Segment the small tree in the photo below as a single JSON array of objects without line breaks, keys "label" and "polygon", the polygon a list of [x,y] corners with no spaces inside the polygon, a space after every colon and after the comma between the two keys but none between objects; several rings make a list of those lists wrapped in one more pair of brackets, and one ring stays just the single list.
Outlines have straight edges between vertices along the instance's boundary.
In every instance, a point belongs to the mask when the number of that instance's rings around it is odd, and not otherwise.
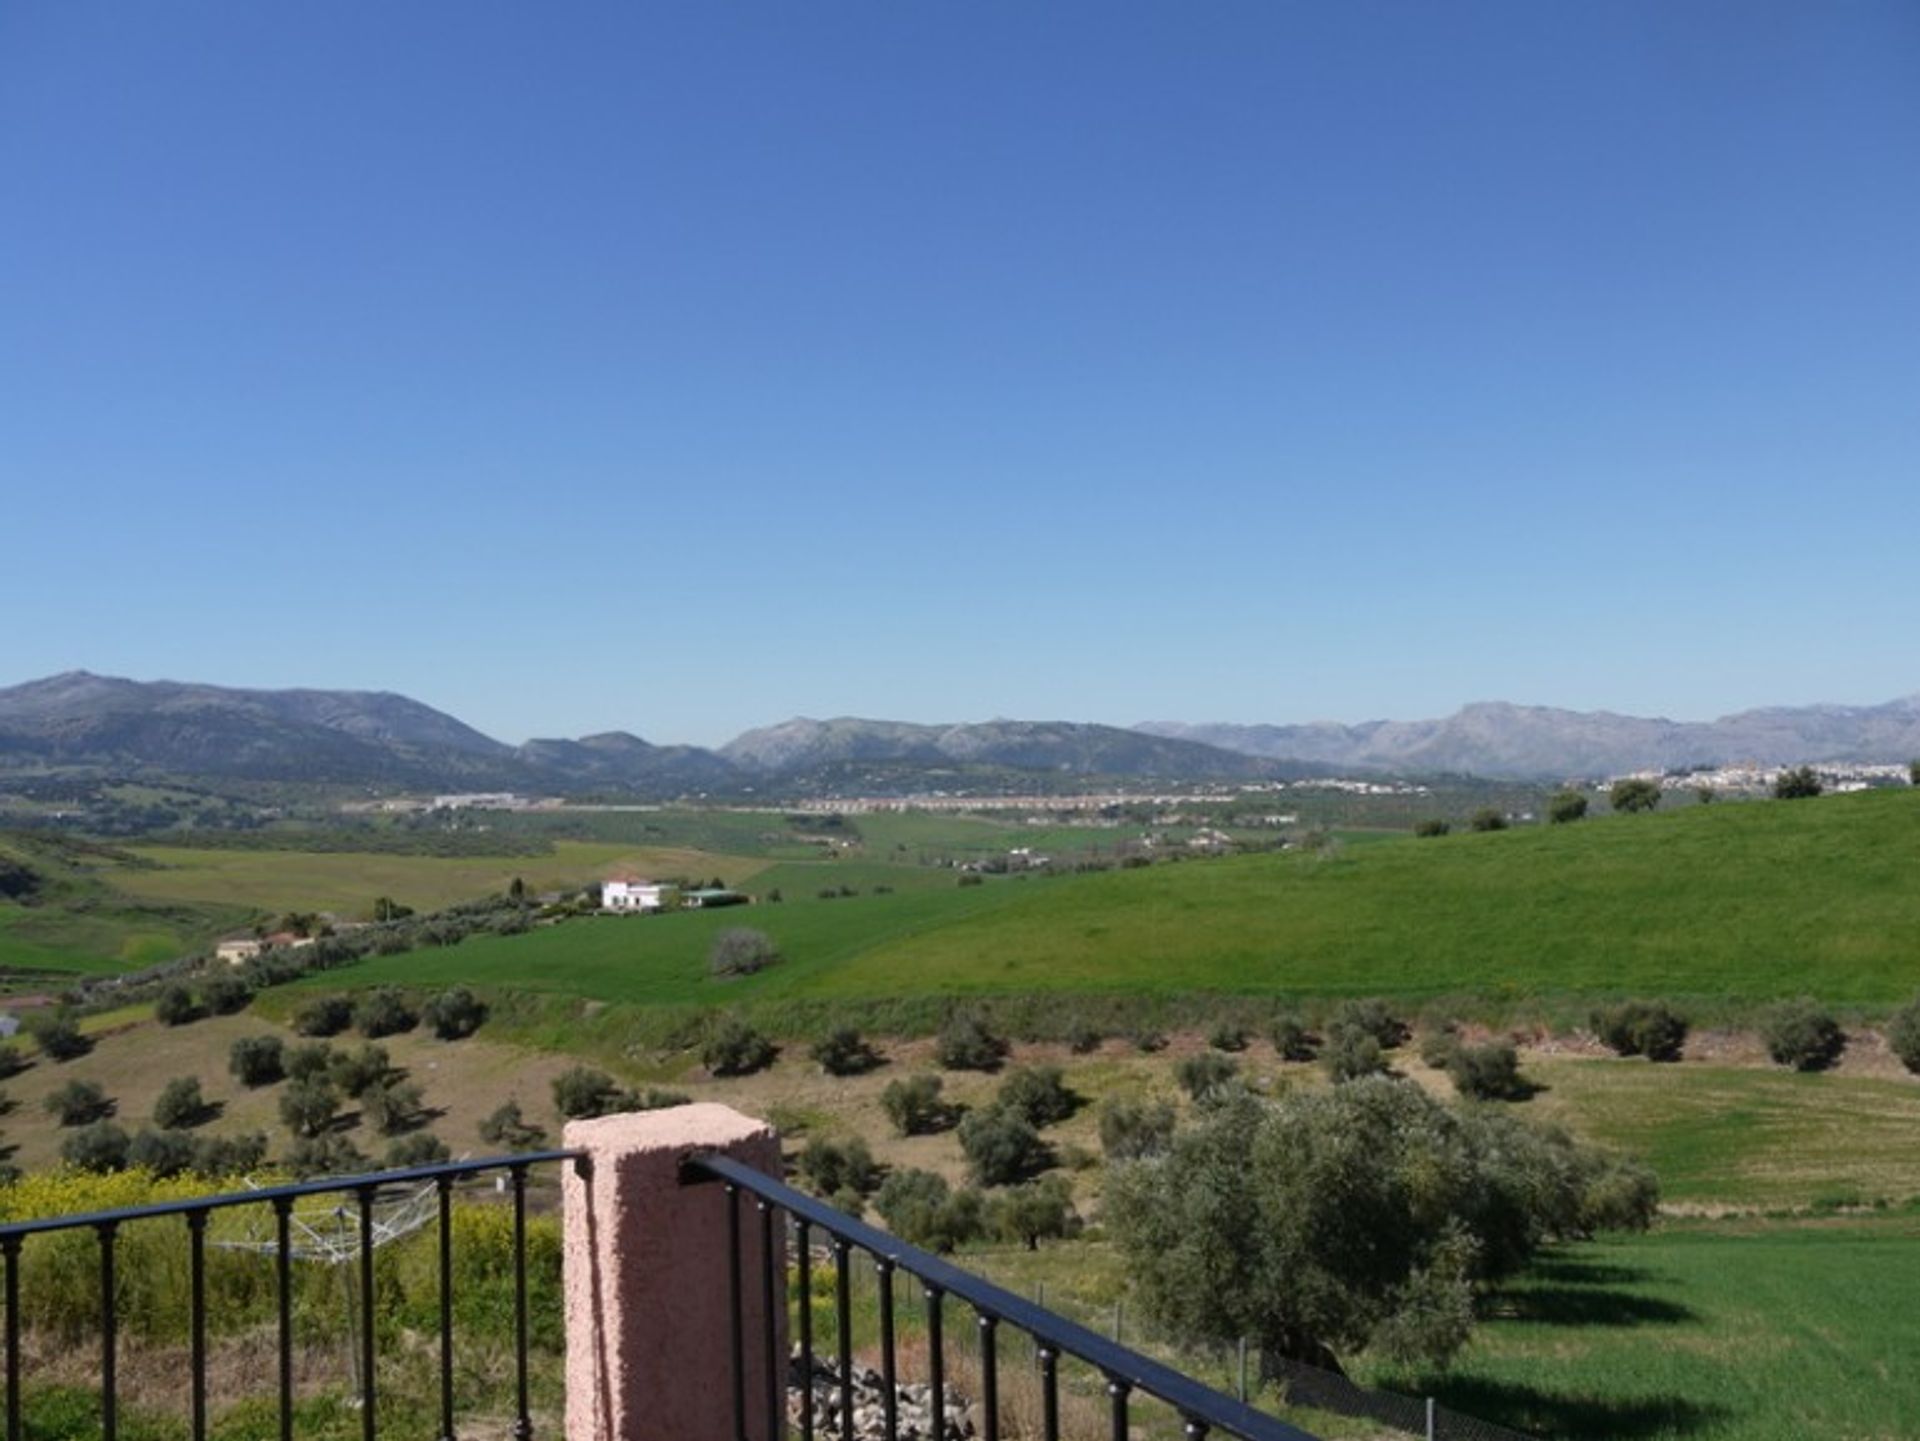
[{"label": "small tree", "polygon": [[1804,1072],[1825,1070],[1838,1060],[1846,1045],[1846,1037],[1835,1018],[1810,998],[1804,997],[1770,1007],[1762,1020],[1762,1036],[1771,1058],[1777,1063]]},{"label": "small tree", "polygon": [[63,1127],[85,1126],[105,1119],[114,1112],[114,1103],[97,1082],[83,1080],[70,1080],[46,1095],[43,1104],[45,1109]]},{"label": "small tree", "polygon": [[583,1065],[576,1065],[555,1078],[551,1084],[555,1108],[567,1119],[591,1118],[614,1113],[622,1108],[620,1103],[626,1094],[608,1073]]},{"label": "small tree", "polygon": [[1657,807],[1661,798],[1661,788],[1654,780],[1638,777],[1630,777],[1614,782],[1609,791],[1609,805],[1614,811],[1622,813],[1634,813],[1650,811]]},{"label": "small tree", "polygon": [[386,1048],[376,1044],[364,1043],[353,1051],[334,1052],[328,1068],[328,1078],[345,1097],[358,1098],[373,1086],[383,1084],[394,1078],[396,1074]]},{"label": "small tree", "polygon": [[1593,1018],[1593,1029],[1601,1042],[1621,1056],[1644,1056],[1656,1062],[1674,1062],[1681,1058],[1689,1022],[1662,1002],[1630,1001],[1597,1011]]},{"label": "small tree", "polygon": [[945,1254],[979,1237],[983,1229],[983,1204],[977,1191],[954,1192],[942,1177],[924,1170],[904,1169],[891,1172],[874,1196],[874,1207],[892,1233],[908,1243]]},{"label": "small tree", "polygon": [[406,1081],[371,1085],[360,1095],[362,1116],[381,1136],[393,1136],[417,1127],[424,1120],[422,1088]]},{"label": "small tree", "polygon": [[236,1014],[246,1009],[252,998],[253,990],[240,976],[225,974],[211,977],[202,988],[202,997],[207,1010],[216,1015]]},{"label": "small tree", "polygon": [[1334,1025],[1364,1032],[1373,1038],[1384,1051],[1394,1049],[1405,1043],[1412,1031],[1405,1020],[1395,1015],[1384,1000],[1376,998],[1347,1001],[1335,1015]]},{"label": "small tree", "polygon": [[283,1044],[278,1036],[265,1035],[238,1038],[231,1045],[229,1053],[229,1070],[243,1086],[257,1088],[279,1082],[284,1077]]},{"label": "small tree", "polygon": [[1890,1048],[1908,1071],[1920,1073],[1920,996],[1895,1013],[1888,1028],[1887,1037]]},{"label": "small tree", "polygon": [[282,1121],[297,1137],[312,1138],[329,1129],[337,1116],[340,1101],[332,1086],[323,1080],[291,1081],[280,1096],[279,1113]]},{"label": "small tree", "polygon": [[512,1151],[535,1149],[544,1145],[548,1134],[543,1127],[525,1121],[519,1102],[509,1100],[484,1119],[478,1127],[480,1138],[488,1144]]},{"label": "small tree", "polygon": [[55,1062],[64,1062],[87,1054],[92,1048],[92,1041],[82,1034],[76,1021],[64,1012],[37,1017],[28,1023],[27,1029],[40,1048],[41,1052]]},{"label": "small tree", "polygon": [[1776,777],[1773,788],[1774,798],[1784,800],[1817,797],[1822,794],[1823,786],[1812,766],[1803,765],[1796,768],[1784,770]]},{"label": "small tree", "polygon": [[1070,1118],[1081,1104],[1081,1098],[1065,1085],[1063,1068],[1055,1065],[1033,1065],[1014,1069],[1007,1074],[999,1089],[996,1105],[1020,1115],[1036,1128],[1042,1128]]},{"label": "small tree", "polygon": [[1354,1025],[1338,1022],[1330,1028],[1320,1054],[1320,1060],[1329,1077],[1337,1084],[1386,1073],[1388,1068],[1382,1048],[1374,1035]]},{"label": "small tree", "polygon": [[1072,1204],[1071,1187],[1064,1177],[1051,1176],[1013,1187],[996,1196],[987,1205],[988,1226],[1003,1239],[1020,1242],[1028,1251],[1036,1251],[1042,1239],[1064,1239],[1079,1231],[1079,1219]]},{"label": "small tree", "polygon": [[940,1031],[936,1041],[936,1059],[943,1068],[953,1070],[995,1071],[1000,1067],[1009,1048],[1005,1040],[991,1031],[983,1019],[975,1015],[963,1014],[951,1017]]},{"label": "small tree", "polygon": [[1283,1061],[1300,1062],[1313,1060],[1317,1052],[1317,1042],[1304,1021],[1294,1013],[1284,1012],[1275,1017],[1271,1027],[1270,1036],[1278,1056]]},{"label": "small tree", "polygon": [[201,1012],[192,995],[184,985],[174,984],[164,987],[155,1000],[155,1015],[161,1024],[172,1027],[189,1023],[200,1018]]},{"label": "small tree", "polygon": [[1523,1100],[1532,1095],[1533,1089],[1519,1074],[1517,1051],[1512,1044],[1504,1041],[1493,1041],[1477,1046],[1455,1045],[1445,1067],[1460,1096],[1478,1100]]},{"label": "small tree", "polygon": [[451,1159],[447,1145],[429,1132],[419,1131],[396,1140],[388,1149],[385,1160],[387,1166],[394,1169],[406,1169],[441,1164]]},{"label": "small tree", "polygon": [[353,1003],[348,997],[340,995],[318,996],[300,1005],[293,1014],[292,1027],[298,1034],[310,1037],[331,1037],[345,1031],[353,1022]]},{"label": "small tree", "polygon": [[1216,1052],[1208,1051],[1183,1058],[1175,1065],[1175,1080],[1188,1095],[1197,1102],[1230,1085],[1238,1076],[1239,1066],[1231,1057]]},{"label": "small tree", "polygon": [[967,1114],[958,1127],[958,1138],[975,1184],[986,1186],[1009,1185],[1028,1179],[1050,1164],[1050,1153],[1033,1126],[1017,1113],[997,1107]]},{"label": "small tree", "polygon": [[169,1080],[157,1097],[153,1109],[153,1123],[163,1130],[187,1129],[200,1125],[210,1117],[211,1109],[203,1096],[199,1079],[193,1076],[181,1076]]},{"label": "small tree", "polygon": [[1587,795],[1571,789],[1562,789],[1551,797],[1548,804],[1548,817],[1551,824],[1564,824],[1579,821],[1586,816],[1589,804]]},{"label": "small tree", "polygon": [[821,1140],[812,1141],[798,1157],[798,1170],[811,1188],[824,1197],[831,1197],[847,1191],[863,1197],[872,1193],[880,1183],[880,1171],[865,1141],[856,1137],[844,1143]]},{"label": "small tree", "polygon": [[883,1060],[877,1050],[864,1040],[857,1028],[842,1025],[813,1043],[810,1054],[827,1074],[837,1076],[862,1074],[879,1066]]},{"label": "small tree", "polygon": [[1099,1132],[1103,1151],[1110,1162],[1135,1160],[1161,1153],[1171,1141],[1175,1127],[1175,1113],[1172,1105],[1164,1101],[1142,1101],[1113,1096],[1102,1104],[1099,1115]]},{"label": "small tree", "polygon": [[126,1169],[131,1142],[123,1129],[109,1121],[100,1121],[79,1129],[62,1141],[61,1158],[75,1169],[96,1172],[112,1172]]},{"label": "small tree", "polygon": [[267,1155],[267,1138],[263,1133],[253,1132],[236,1136],[214,1137],[203,1136],[196,1139],[193,1169],[202,1176],[215,1179],[242,1175],[260,1167]]},{"label": "small tree", "polygon": [[751,1074],[772,1064],[777,1052],[771,1040],[748,1024],[737,1019],[729,1019],[721,1024],[708,1040],[702,1051],[703,1063],[712,1075],[719,1077]]},{"label": "small tree", "polygon": [[777,963],[782,958],[771,938],[761,931],[750,927],[734,927],[722,931],[715,937],[709,955],[709,967],[711,975],[721,979],[753,974]]},{"label": "small tree", "polygon": [[316,1136],[299,1138],[285,1153],[285,1164],[298,1177],[305,1179],[326,1176],[342,1176],[356,1174],[369,1169],[369,1160],[347,1137],[336,1132],[327,1132]]},{"label": "small tree", "polygon": [[1413,833],[1417,838],[1436,838],[1448,835],[1452,827],[1447,820],[1435,817],[1419,820],[1414,824]]},{"label": "small tree", "polygon": [[1471,830],[1482,833],[1505,830],[1508,826],[1508,820],[1502,811],[1493,807],[1483,807],[1476,810],[1470,818],[1469,823]]},{"label": "small tree", "polygon": [[150,1172],[157,1177],[168,1178],[194,1169],[199,1153],[195,1139],[178,1130],[142,1128],[132,1139],[128,1149],[127,1164]]},{"label": "small tree", "polygon": [[456,986],[430,1000],[421,1015],[438,1039],[449,1041],[469,1037],[480,1028],[489,1013],[486,1006],[467,986]]},{"label": "small tree", "polygon": [[290,1079],[298,1081],[327,1077],[335,1062],[335,1056],[331,1047],[324,1042],[308,1042],[285,1048],[283,1064],[286,1074]]},{"label": "small tree", "polygon": [[946,1129],[954,1123],[953,1109],[942,1100],[943,1081],[941,1077],[928,1074],[899,1079],[888,1084],[881,1096],[882,1109],[898,1133],[903,1136],[927,1134]]},{"label": "small tree", "polygon": [[382,987],[366,993],[354,1006],[354,1023],[368,1040],[411,1031],[418,1024],[419,1015],[400,992],[392,988]]}]

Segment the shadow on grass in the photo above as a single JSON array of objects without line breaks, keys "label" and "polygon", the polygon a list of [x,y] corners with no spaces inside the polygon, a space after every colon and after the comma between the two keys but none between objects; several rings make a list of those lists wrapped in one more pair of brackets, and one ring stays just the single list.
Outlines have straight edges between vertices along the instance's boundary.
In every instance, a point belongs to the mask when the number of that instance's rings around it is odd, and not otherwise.
[{"label": "shadow on grass", "polygon": [[1652,1273],[1645,1268],[1569,1257],[1550,1257],[1533,1262],[1525,1272],[1529,1278],[1566,1285],[1621,1286],[1643,1283],[1651,1279]]},{"label": "shadow on grass", "polygon": [[1496,1294],[1486,1299],[1481,1312],[1488,1318],[1567,1326],[1630,1326],[1648,1324],[1671,1324],[1697,1319],[1697,1314],[1685,1305],[1624,1291],[1576,1285],[1533,1287]]},{"label": "shadow on grass", "polygon": [[1539,1388],[1474,1378],[1440,1377],[1427,1380],[1421,1388],[1450,1410],[1527,1433],[1569,1441],[1626,1441],[1630,1438],[1690,1434],[1725,1422],[1733,1415],[1726,1407],[1696,1402],[1677,1395],[1656,1395],[1613,1400],[1556,1394]]}]

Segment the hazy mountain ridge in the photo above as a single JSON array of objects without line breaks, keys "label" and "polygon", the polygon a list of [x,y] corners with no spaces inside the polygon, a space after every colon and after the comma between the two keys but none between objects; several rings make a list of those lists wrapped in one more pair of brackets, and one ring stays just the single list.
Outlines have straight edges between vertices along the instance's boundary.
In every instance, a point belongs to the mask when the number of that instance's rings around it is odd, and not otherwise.
[{"label": "hazy mountain ridge", "polygon": [[1412,722],[1378,721],[1349,726],[1325,722],[1302,725],[1248,725],[1148,722],[1135,727],[1145,733],[1187,739],[1256,756],[1279,757],[1333,767],[1367,767],[1406,773],[1467,773],[1500,778],[1548,779],[1747,762],[1764,765],[1834,762],[1900,764],[1920,755],[1920,694],[1872,706],[1771,707],[1741,712],[1709,722],[1686,722],[1504,703],[1476,703],[1444,718]]}]

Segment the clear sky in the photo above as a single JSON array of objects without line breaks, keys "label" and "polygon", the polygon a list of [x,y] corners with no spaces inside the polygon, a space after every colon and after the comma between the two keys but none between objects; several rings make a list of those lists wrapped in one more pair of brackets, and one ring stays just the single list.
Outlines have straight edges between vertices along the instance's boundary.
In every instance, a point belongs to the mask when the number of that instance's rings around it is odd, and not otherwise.
[{"label": "clear sky", "polygon": [[0,6],[0,685],[68,668],[224,683],[399,689],[508,739],[625,727],[653,739],[710,742],[789,715],[1280,721],[1420,716],[1488,698],[1698,718],[1762,702],[1877,701],[1920,689],[1920,11],[1912,1],[1557,3],[585,3],[28,3]]}]

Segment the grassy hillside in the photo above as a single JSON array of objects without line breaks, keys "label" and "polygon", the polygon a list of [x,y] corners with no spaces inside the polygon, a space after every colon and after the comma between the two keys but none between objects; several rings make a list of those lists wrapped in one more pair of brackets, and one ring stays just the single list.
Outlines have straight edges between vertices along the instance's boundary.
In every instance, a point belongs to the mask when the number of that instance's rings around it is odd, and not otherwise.
[{"label": "grassy hillside", "polygon": [[[1784,803],[1715,807],[1301,854],[1293,853],[821,901],[790,887],[788,904],[710,914],[578,923],[521,937],[476,939],[454,950],[372,961],[350,973],[352,982],[471,983],[567,993],[602,1001],[687,1005],[1062,993],[1150,996],[1212,993],[1313,998],[1382,993],[1409,999],[1470,998],[1494,1007],[1641,993],[1695,1001],[1706,1012],[1808,991],[1835,1003],[1878,1009],[1906,999],[1920,984],[1920,795],[1905,789]],[[742,923],[765,929],[780,945],[787,963],[747,980],[710,981],[704,963],[715,930]]]}]

